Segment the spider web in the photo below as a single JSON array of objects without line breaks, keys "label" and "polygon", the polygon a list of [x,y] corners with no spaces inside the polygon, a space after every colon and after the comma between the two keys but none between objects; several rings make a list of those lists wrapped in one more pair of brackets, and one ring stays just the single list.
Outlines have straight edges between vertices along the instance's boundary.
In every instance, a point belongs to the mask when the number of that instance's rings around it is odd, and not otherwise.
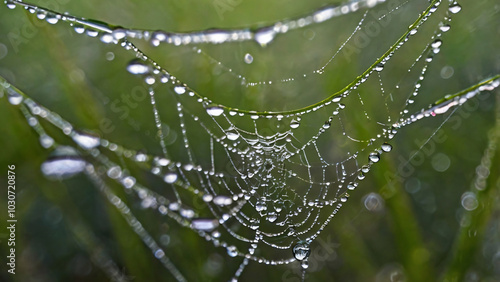
[{"label": "spider web", "polygon": [[[218,29],[187,32],[144,30],[123,27],[60,13],[20,1],[6,1],[8,8],[23,7],[38,18],[52,24],[67,23],[78,33],[98,38],[102,43],[112,45],[113,56],[123,56],[122,76],[139,86],[133,94],[143,102],[133,114],[150,116],[148,124],[134,125],[149,137],[145,144],[127,143],[83,130],[28,97],[15,87],[4,83],[9,102],[20,107],[30,126],[38,133],[41,146],[52,151],[40,168],[48,178],[63,179],[83,172],[123,216],[132,229],[176,280],[185,281],[185,276],[159,243],[158,231],[142,225],[140,215],[146,210],[190,230],[217,248],[224,248],[229,257],[239,258],[240,266],[235,268],[233,279],[238,280],[248,264],[284,265],[299,261],[305,277],[312,245],[376,162],[392,149],[390,142],[401,128],[424,118],[444,114],[484,91],[491,91],[499,86],[499,76],[492,77],[453,95],[448,95],[427,107],[434,100],[420,99],[422,85],[451,25],[452,17],[462,9],[454,0],[444,4],[439,1],[412,1],[384,6],[384,1],[367,0],[324,7],[304,16],[267,25],[236,29]],[[330,39],[326,34],[314,35],[319,39],[306,47],[328,40],[339,41],[308,54],[328,54],[312,70],[286,71],[290,66],[280,54],[273,54],[284,68],[273,75],[252,73],[252,67],[266,58],[263,54],[284,48],[282,38],[294,36],[300,30],[321,25],[342,16],[348,24],[347,31],[337,32],[339,39]],[[367,35],[391,16],[407,17],[406,27],[398,35],[382,34],[380,42],[372,38],[376,51],[368,51],[361,65],[363,69],[343,70],[354,58],[365,56],[351,46],[361,33]],[[183,70],[181,63],[171,62],[157,54],[172,51],[168,48],[181,48],[180,60],[205,63],[224,87],[219,94],[203,89],[202,79]],[[254,51],[243,55],[239,65],[226,58],[235,44]],[[395,56],[405,57],[409,52],[412,56],[403,66],[390,64]],[[326,78],[340,80],[335,84],[317,87]],[[116,119],[123,121],[124,112],[115,107]],[[370,11],[376,11],[376,20],[367,24]],[[409,48],[405,42],[422,40]],[[280,103],[283,97],[289,97],[290,103]],[[126,117],[130,125],[136,120]],[[124,278],[110,275],[116,281]]]}]

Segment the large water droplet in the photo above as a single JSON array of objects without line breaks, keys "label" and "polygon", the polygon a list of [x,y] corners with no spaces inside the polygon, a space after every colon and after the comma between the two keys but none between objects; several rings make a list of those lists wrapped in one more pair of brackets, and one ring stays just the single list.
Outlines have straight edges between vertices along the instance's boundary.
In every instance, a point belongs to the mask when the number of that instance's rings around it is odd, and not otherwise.
[{"label": "large water droplet", "polygon": [[110,168],[109,168],[107,172],[107,174],[110,178],[115,179],[117,179],[121,177],[122,175],[122,171],[120,167],[118,166],[114,166]]},{"label": "large water droplet", "polygon": [[128,71],[132,74],[137,74],[135,75],[141,74],[145,74],[149,73],[149,68],[142,60],[138,59],[134,59],[128,64],[127,68],[127,72]]},{"label": "large water droplet", "polygon": [[381,146],[381,149],[385,152],[390,152],[392,149],[392,145],[391,145],[387,143],[383,143]]},{"label": "large water droplet", "polygon": [[51,147],[54,143],[55,142],[53,138],[46,134],[42,134],[41,136],[40,134],[39,140],[42,147],[46,148],[46,149]]},{"label": "large water droplet", "polygon": [[218,196],[213,199],[213,203],[219,206],[224,206],[231,205],[233,201],[232,200],[232,199],[226,196]]},{"label": "large water droplet", "polygon": [[80,173],[85,170],[86,163],[79,155],[77,151],[73,148],[68,146],[60,146],[53,151],[49,157],[41,166],[41,170],[44,175],[49,178],[61,179],[65,179]]},{"label": "large water droplet", "polygon": [[298,120],[294,119],[290,122],[290,127],[293,129],[295,129],[299,127],[300,126],[300,122]]},{"label": "large water droplet", "polygon": [[232,257],[236,257],[238,255],[238,251],[236,247],[234,246],[229,246],[228,248],[227,246],[227,251],[229,256]]},{"label": "large water droplet", "polygon": [[170,172],[171,173],[167,173],[164,177],[164,181],[167,183],[171,184],[177,181],[177,174]]},{"label": "large water droplet", "polygon": [[302,261],[309,257],[309,256],[311,252],[309,245],[304,242],[299,242],[298,244],[294,246],[293,250],[293,254],[296,259],[300,261]]},{"label": "large water droplet", "polygon": [[372,152],[371,154],[370,152],[369,159],[370,161],[374,163],[378,162],[380,159],[380,155],[376,152]]},{"label": "large water droplet", "polygon": [[462,195],[461,199],[461,203],[464,209],[468,210],[466,211],[471,211],[476,209],[477,208],[479,204],[475,194],[472,192],[466,192]]},{"label": "large water droplet", "polygon": [[375,66],[374,70],[378,72],[380,72],[384,69],[384,65],[385,64],[379,63]]},{"label": "large water droplet", "polygon": [[442,40],[440,39],[436,39],[431,45],[432,48],[439,48],[442,44]]},{"label": "large water droplet", "polygon": [[247,53],[246,55],[245,53],[244,59],[245,63],[250,64],[253,62],[253,56],[251,54]]},{"label": "large water droplet", "polygon": [[240,135],[237,132],[233,131],[228,131],[227,133],[226,131],[227,138],[230,140],[234,141],[238,139]]},{"label": "large water droplet", "polygon": [[191,227],[194,229],[205,231],[211,231],[219,226],[219,224],[218,220],[212,219],[193,219],[191,223]]},{"label": "large water droplet", "polygon": [[446,32],[450,30],[451,28],[452,27],[448,24],[445,24],[439,27],[439,28],[442,32]]},{"label": "large water droplet", "polygon": [[89,134],[85,134],[75,133],[72,138],[79,146],[85,149],[91,149],[96,147],[101,144],[100,143],[100,138]]},{"label": "large water droplet", "polygon": [[59,21],[59,17],[57,15],[53,14],[47,14],[45,18],[46,21],[50,24],[55,24]]},{"label": "large water droplet", "polygon": [[462,7],[456,2],[452,3],[449,7],[449,11],[454,14],[455,14],[461,11]]},{"label": "large water droplet", "polygon": [[23,100],[23,96],[16,91],[11,88],[7,88],[7,94],[9,103],[10,103],[13,105],[19,105]]},{"label": "large water droplet", "polygon": [[186,88],[183,86],[175,86],[174,88],[174,92],[175,92],[180,95],[185,93],[186,92]]},{"label": "large water droplet", "polygon": [[258,30],[255,34],[254,39],[263,47],[270,43],[274,39],[275,35],[275,32],[273,28],[265,28]]},{"label": "large water droplet", "polygon": [[15,4],[11,2],[7,2],[6,5],[9,9],[13,9],[17,7],[16,6]]},{"label": "large water droplet", "polygon": [[206,109],[207,113],[211,116],[219,116],[225,111],[219,106],[208,106]]}]

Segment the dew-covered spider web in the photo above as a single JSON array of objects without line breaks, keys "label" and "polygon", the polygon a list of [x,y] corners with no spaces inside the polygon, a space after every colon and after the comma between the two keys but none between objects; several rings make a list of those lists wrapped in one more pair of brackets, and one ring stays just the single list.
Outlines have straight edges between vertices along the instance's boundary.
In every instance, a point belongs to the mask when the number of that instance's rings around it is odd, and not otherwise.
[{"label": "dew-covered spider web", "polygon": [[[306,276],[311,248],[348,200],[349,196],[376,165],[392,148],[391,141],[400,130],[426,118],[449,114],[461,105],[483,92],[492,91],[500,85],[499,75],[491,76],[465,89],[453,88],[438,93],[426,86],[427,77],[436,75],[442,67],[434,64],[439,58],[448,33],[453,32],[453,18],[459,16],[462,8],[456,1],[406,1],[356,0],[319,7],[309,12],[270,23],[247,23],[241,27],[179,31],[152,24],[145,29],[88,19],[77,11],[68,13],[20,1],[8,1],[5,5],[15,11],[25,9],[31,20],[45,21],[53,25],[45,28],[71,29],[80,42],[101,46],[102,51],[78,60],[84,69],[92,65],[88,60],[107,60],[118,65],[116,73],[100,80],[88,73],[89,79],[95,81],[94,89],[107,110],[106,118],[93,128],[84,128],[39,103],[22,92],[22,85],[13,86],[1,79],[9,103],[20,109],[38,136],[41,146],[51,152],[49,158],[40,164],[42,173],[52,179],[64,179],[83,173],[120,214],[167,271],[170,278],[185,282],[190,277],[162,245],[163,236],[182,228],[197,236],[199,244],[207,244],[224,251],[231,260],[232,276],[220,279],[233,280],[252,276],[244,270],[250,265],[300,265],[303,280]],[[126,280],[115,265],[101,266],[112,280]],[[129,137],[117,140],[114,129],[128,132]],[[166,230],[144,217],[169,223]],[[205,254],[187,254],[194,256],[209,256]]]}]

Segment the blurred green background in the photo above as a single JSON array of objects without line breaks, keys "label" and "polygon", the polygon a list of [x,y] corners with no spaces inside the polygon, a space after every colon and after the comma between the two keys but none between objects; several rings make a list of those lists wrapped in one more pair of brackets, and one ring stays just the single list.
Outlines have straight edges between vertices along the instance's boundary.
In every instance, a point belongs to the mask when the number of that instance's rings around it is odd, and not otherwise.
[{"label": "blurred green background", "polygon": [[[500,242],[498,168],[490,172],[491,189],[480,200],[468,223],[463,218],[462,196],[472,187],[477,168],[487,146],[489,130],[494,126],[496,101],[495,94],[466,103],[441,127],[445,117],[427,119],[403,128],[391,143],[394,149],[375,166],[321,236],[321,240],[312,244],[313,253],[307,275],[309,281],[398,281],[439,280],[451,269],[463,272],[465,281],[500,281]],[[40,172],[40,165],[50,154],[39,145],[38,137],[27,124],[19,109],[0,99],[1,187],[5,187],[7,165],[16,164],[17,198],[17,275],[7,275],[4,262],[0,276],[3,281],[110,281],[101,264],[108,256],[131,281],[170,281],[174,278],[162,267],[118,213],[83,175],[61,182],[47,180]],[[169,71],[203,95],[221,103],[240,108],[258,110],[285,110],[305,106],[325,98],[352,81],[388,49],[426,7],[429,1],[410,1],[387,15],[388,7],[399,6],[403,1],[388,1],[366,15],[367,23],[385,12],[387,25],[364,46],[355,35],[320,75],[312,75],[313,71],[323,66],[350,36],[364,12],[353,13],[324,23],[278,36],[272,44],[264,48],[252,42],[197,46],[207,55],[198,55],[191,46],[153,48],[140,41],[134,42]],[[149,102],[145,101],[122,117],[109,106],[142,82],[126,73],[125,66],[132,59],[131,54],[115,46],[102,44],[98,39],[78,35],[66,24],[48,25],[19,8],[12,10],[0,5],[0,75],[47,108],[58,113],[77,128],[89,129],[108,139],[137,150],[159,153]],[[58,11],[128,27],[177,31],[203,30],[209,28],[257,27],[287,18],[299,16],[334,2],[318,0],[310,1],[217,0],[213,1],[94,1],[47,0],[32,2]],[[459,2],[464,9],[452,19],[452,30],[443,36],[444,45],[430,68],[415,105],[408,108],[413,113],[448,94],[454,93],[500,72],[500,4],[494,0]],[[167,254],[189,281],[228,281],[236,271],[241,260],[229,258],[221,248],[216,249],[191,231],[150,212],[140,210],[130,201],[142,223],[164,247]],[[364,107],[349,99],[344,123],[349,134],[371,134],[379,129],[375,121],[386,121],[388,115],[396,119],[408,94],[401,94],[388,104],[389,112],[379,110],[385,107],[377,80],[362,87]],[[388,94],[401,79],[402,88],[408,90],[419,74],[403,75],[426,45],[445,9],[441,9],[388,64],[382,75]],[[300,281],[299,264],[273,267],[251,263],[241,277],[241,281]],[[275,81],[294,76],[295,82],[245,88],[236,74],[242,74],[250,81]],[[433,138],[417,154],[411,167],[401,165],[435,133]],[[5,261],[7,232],[1,227],[1,262]],[[6,221],[6,197],[2,195],[0,217],[3,226]],[[455,247],[460,232],[466,232],[468,240]],[[255,62],[246,65],[243,60],[246,53],[252,54]],[[389,186],[386,182],[399,172],[405,173]],[[456,254],[457,249],[473,246],[469,251]],[[364,111],[373,118],[371,122],[364,121]],[[111,120],[111,127],[101,125],[103,120]],[[335,147],[338,131],[331,135]],[[355,150],[357,143],[346,149]]]}]

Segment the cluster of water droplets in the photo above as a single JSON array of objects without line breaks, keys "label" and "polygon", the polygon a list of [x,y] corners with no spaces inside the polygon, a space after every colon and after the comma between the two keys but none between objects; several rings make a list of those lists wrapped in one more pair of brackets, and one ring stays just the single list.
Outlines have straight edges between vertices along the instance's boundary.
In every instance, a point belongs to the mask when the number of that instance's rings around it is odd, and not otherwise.
[{"label": "cluster of water droplets", "polygon": [[[350,95],[372,75],[382,72],[392,56],[418,29],[437,8],[440,2],[436,2],[420,20],[410,27],[406,37],[392,47],[388,55],[379,60],[362,76],[346,88],[315,105],[300,110],[287,112],[261,112],[241,110],[218,104],[199,94],[158,65],[127,40],[129,38],[146,39],[155,47],[163,43],[176,45],[206,43],[218,44],[233,41],[254,40],[262,46],[270,44],[278,34],[353,12],[365,7],[370,8],[383,1],[371,0],[360,0],[337,6],[328,6],[299,19],[279,22],[259,29],[225,30],[209,30],[184,34],[166,32],[133,30],[56,13],[18,1],[5,1],[11,10],[20,4],[38,18],[54,24],[60,21],[69,22],[77,33],[100,38],[102,42],[118,44],[135,55],[126,67],[128,72],[141,78],[146,85],[167,84],[173,95],[194,100],[203,106],[206,116],[198,116],[187,111],[181,98],[175,107],[179,114],[185,148],[191,154],[188,135],[184,118],[189,118],[201,124],[211,122],[221,129],[217,133],[202,125],[201,132],[210,136],[211,146],[221,146],[230,161],[242,161],[239,165],[233,165],[238,173],[237,177],[228,177],[223,173],[216,172],[215,167],[203,167],[192,162],[177,162],[168,158],[163,143],[164,155],[149,155],[141,151],[131,150],[91,133],[74,130],[70,123],[27,98],[14,88],[6,87],[8,101],[13,105],[23,107],[28,122],[40,136],[40,143],[45,148],[52,149],[50,156],[41,166],[42,172],[49,178],[67,178],[84,172],[97,180],[101,187],[106,187],[103,179],[118,183],[128,191],[133,191],[140,201],[142,208],[151,209],[194,231],[201,237],[226,250],[230,257],[244,257],[244,262],[237,273],[241,272],[249,260],[272,265],[287,264],[297,260],[303,269],[307,269],[311,242],[321,233],[349,196],[348,192],[354,190],[370,171],[372,165],[380,161],[383,154],[392,151],[392,146],[387,141],[393,138],[399,128],[424,117],[445,113],[451,108],[462,104],[483,91],[489,91],[499,87],[500,79],[496,78],[485,82],[465,93],[451,97],[391,126],[385,126],[380,134],[369,140],[367,147],[338,163],[329,163],[317,152],[323,164],[316,170],[324,175],[331,173],[337,176],[336,181],[316,181],[311,177],[312,166],[308,163],[309,149],[317,147],[317,139],[331,128],[340,112],[347,107],[342,100]],[[186,193],[192,198],[201,200],[212,214],[200,216],[197,209],[177,198],[169,198],[158,194],[144,186],[124,168],[106,156],[103,151],[145,166],[154,175],[160,178],[175,194]],[[317,124],[317,134],[302,145],[294,139],[294,132],[300,130],[304,117],[321,109],[328,109],[331,115]],[[424,67],[407,104],[418,94],[428,67],[434,55],[439,53],[442,42],[441,35],[450,29],[448,15],[429,45]],[[43,129],[37,118],[46,119],[73,140],[75,146],[58,145]],[[260,244],[280,250],[292,250],[293,258],[273,260],[255,254]],[[256,122],[275,119],[283,124],[281,131],[270,134],[260,133]],[[234,120],[237,116],[255,121],[253,131],[242,129]],[[161,131],[161,113],[156,109],[155,92],[150,88],[157,128]],[[150,243],[156,257],[164,262],[167,267],[165,251]],[[131,216],[118,197],[109,197],[124,215]],[[458,13],[462,7],[452,1],[448,10],[452,14]],[[136,231],[145,242],[154,242],[143,229]],[[308,172],[301,175],[286,166],[295,166]],[[251,64],[255,58],[247,53],[244,57],[245,64]],[[470,195],[464,195],[463,204],[471,208]],[[236,224],[246,231],[240,234],[229,226]],[[245,242],[246,249],[241,248],[230,241]],[[104,171],[101,176],[95,172],[96,167]],[[305,193],[294,186],[306,186]],[[316,195],[308,195],[314,189],[320,192]],[[354,168],[346,168],[350,162],[355,163]],[[191,183],[190,179],[199,179],[197,183]],[[358,158],[363,152],[367,159]],[[262,231],[271,226],[273,231]],[[215,153],[211,147],[211,157]],[[327,214],[326,219],[319,216]]]}]

